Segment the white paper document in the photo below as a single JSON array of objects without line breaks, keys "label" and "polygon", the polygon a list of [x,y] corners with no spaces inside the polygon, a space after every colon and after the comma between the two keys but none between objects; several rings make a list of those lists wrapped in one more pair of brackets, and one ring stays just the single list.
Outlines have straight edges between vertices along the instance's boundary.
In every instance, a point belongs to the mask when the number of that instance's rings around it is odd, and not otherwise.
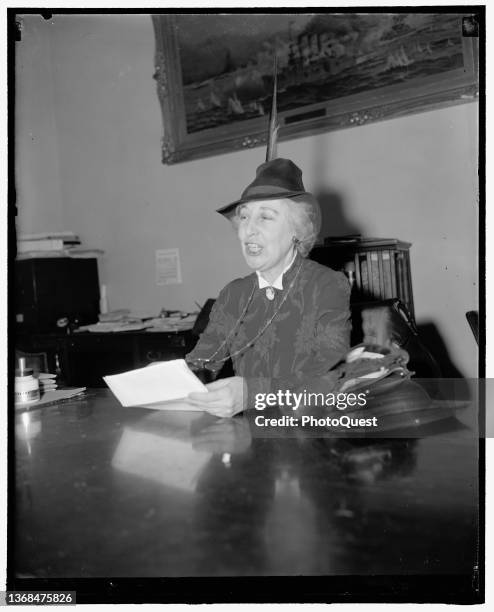
[{"label": "white paper document", "polygon": [[177,248],[171,248],[169,249],[161,249],[155,251],[156,275],[156,285],[182,284],[182,279],[180,262],[179,249]]},{"label": "white paper document", "polygon": [[187,403],[186,398],[191,391],[207,392],[207,388],[192,372],[183,359],[171,360],[173,361],[158,362],[149,366],[114,375],[103,377],[106,383],[124,407],[135,406],[142,406],[156,409],[200,411],[202,409]]}]

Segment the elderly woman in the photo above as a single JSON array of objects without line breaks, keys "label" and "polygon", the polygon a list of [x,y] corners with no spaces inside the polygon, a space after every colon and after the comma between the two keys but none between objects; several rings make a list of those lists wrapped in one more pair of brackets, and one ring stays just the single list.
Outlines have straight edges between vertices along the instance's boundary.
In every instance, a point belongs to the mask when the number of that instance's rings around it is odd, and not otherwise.
[{"label": "elderly woman", "polygon": [[349,316],[349,283],[343,274],[307,259],[319,231],[320,219],[319,208],[313,196],[305,190],[300,169],[290,160],[278,158],[263,164],[257,169],[256,178],[244,191],[239,200],[217,211],[231,219],[237,232],[244,258],[254,272],[248,276],[234,280],[221,291],[213,307],[208,326],[191,353],[186,358],[191,368],[207,368],[217,373],[225,361],[231,358],[236,376],[209,383],[207,393],[193,393],[189,395],[190,401],[219,416],[231,416],[249,407],[254,394],[290,390],[299,386],[306,380],[323,375],[340,361],[349,348],[350,329]]}]

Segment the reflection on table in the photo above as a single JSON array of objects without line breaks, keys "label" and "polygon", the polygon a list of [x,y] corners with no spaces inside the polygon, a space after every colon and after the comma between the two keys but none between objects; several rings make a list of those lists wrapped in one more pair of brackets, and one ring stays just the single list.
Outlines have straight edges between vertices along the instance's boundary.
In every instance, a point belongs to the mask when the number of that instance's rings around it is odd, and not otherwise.
[{"label": "reflection on table", "polygon": [[255,411],[226,421],[201,413],[158,412],[139,408],[122,408],[107,390],[95,390],[84,399],[16,414],[16,477],[15,570],[17,577],[48,577],[257,576],[432,573],[443,574],[469,574],[477,561],[478,437],[472,429],[453,417],[423,436],[376,439],[334,437],[322,430],[306,436],[292,430],[258,429],[254,424]]}]

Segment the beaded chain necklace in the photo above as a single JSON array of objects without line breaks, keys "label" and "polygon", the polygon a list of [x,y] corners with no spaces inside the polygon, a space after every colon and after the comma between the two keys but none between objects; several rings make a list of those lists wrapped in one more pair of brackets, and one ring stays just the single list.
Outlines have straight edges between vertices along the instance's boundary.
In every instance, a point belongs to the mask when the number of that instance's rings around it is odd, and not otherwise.
[{"label": "beaded chain necklace", "polygon": [[[302,260],[286,292],[272,316],[268,320],[254,338],[253,338],[241,348],[231,353],[226,357],[221,359],[215,360],[214,363],[221,364],[225,362],[229,359],[237,356],[243,352],[248,348],[252,347],[254,344],[267,329],[280,311],[288,296],[294,286],[299,273],[302,267],[303,262]],[[212,355],[208,358],[199,358],[193,361],[195,363],[202,364],[202,367],[213,361],[213,359],[226,344],[240,324],[243,320],[253,299],[257,286],[255,281],[252,291],[242,312],[238,320],[227,335],[224,340]]]}]

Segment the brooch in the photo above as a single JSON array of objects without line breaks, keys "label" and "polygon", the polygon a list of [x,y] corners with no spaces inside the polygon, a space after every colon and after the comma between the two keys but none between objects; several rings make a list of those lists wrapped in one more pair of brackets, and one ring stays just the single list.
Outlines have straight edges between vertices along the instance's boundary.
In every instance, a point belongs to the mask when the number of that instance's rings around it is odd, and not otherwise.
[{"label": "brooch", "polygon": [[266,296],[270,301],[274,300],[275,294],[273,287],[267,287],[266,290]]}]

